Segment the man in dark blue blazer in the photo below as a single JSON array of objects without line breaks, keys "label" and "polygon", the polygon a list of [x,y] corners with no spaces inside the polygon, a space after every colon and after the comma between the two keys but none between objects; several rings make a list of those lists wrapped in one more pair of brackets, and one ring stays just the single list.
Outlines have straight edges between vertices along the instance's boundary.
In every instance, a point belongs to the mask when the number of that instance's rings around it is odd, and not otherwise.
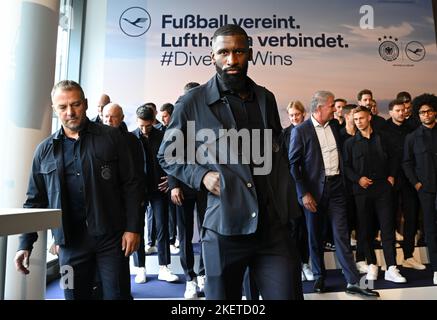
[{"label": "man in dark blue blazer", "polygon": [[315,292],[325,292],[324,280],[327,274],[324,263],[323,236],[322,238],[323,224],[328,220],[332,225],[333,235],[339,261],[348,284],[345,292],[367,296],[380,296],[377,292],[359,286],[359,274],[357,270],[349,243],[349,237],[347,219],[345,191],[343,184],[341,150],[340,140],[337,126],[330,123],[334,114],[334,95],[327,91],[317,91],[313,97],[310,105],[312,115],[309,119],[292,131],[289,150],[290,171],[296,182],[299,202],[303,205],[307,223],[310,248],[311,263],[316,281],[314,285]]}]

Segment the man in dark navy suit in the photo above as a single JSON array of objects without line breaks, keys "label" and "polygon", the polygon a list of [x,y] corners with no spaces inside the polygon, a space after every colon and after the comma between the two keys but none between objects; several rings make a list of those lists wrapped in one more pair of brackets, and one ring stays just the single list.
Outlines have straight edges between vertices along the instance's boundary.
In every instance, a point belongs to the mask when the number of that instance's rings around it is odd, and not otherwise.
[{"label": "man in dark navy suit", "polygon": [[313,272],[316,279],[314,286],[315,292],[325,292],[324,280],[327,274],[324,263],[323,236],[322,238],[323,224],[327,221],[331,222],[337,256],[348,284],[345,292],[367,296],[380,296],[377,292],[359,286],[359,275],[349,243],[345,192],[342,174],[342,161],[340,153],[341,148],[337,125],[330,124],[334,114],[334,95],[327,91],[317,91],[313,97],[311,103],[311,118],[293,130],[290,141],[289,156],[291,174],[295,179],[297,187],[298,199],[303,206],[307,223],[310,247],[310,253]]}]

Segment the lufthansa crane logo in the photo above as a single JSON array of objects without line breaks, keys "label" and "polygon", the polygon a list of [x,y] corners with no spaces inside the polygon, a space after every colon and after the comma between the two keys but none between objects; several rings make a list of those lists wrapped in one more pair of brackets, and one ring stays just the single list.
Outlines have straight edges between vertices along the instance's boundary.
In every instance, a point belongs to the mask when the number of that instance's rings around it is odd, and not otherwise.
[{"label": "lufthansa crane logo", "polygon": [[415,62],[419,62],[425,58],[426,52],[425,48],[420,42],[416,41],[412,41],[407,44],[407,45],[405,49],[406,54],[409,59]]},{"label": "lufthansa crane logo", "polygon": [[151,18],[149,13],[144,9],[140,7],[132,7],[125,10],[121,15],[119,21],[119,26],[123,33],[131,37],[137,37],[141,36],[146,33],[149,29],[151,25]]}]

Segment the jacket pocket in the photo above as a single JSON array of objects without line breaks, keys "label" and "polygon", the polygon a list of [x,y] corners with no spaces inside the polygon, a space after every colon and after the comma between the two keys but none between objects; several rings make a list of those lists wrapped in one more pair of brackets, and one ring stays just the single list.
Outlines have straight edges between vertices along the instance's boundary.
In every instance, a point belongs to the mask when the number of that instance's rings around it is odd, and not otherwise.
[{"label": "jacket pocket", "polygon": [[60,191],[58,180],[57,170],[57,166],[55,161],[51,161],[49,162],[42,162],[40,168],[40,172],[39,172],[42,176],[45,182],[47,189],[47,193],[56,193]]}]

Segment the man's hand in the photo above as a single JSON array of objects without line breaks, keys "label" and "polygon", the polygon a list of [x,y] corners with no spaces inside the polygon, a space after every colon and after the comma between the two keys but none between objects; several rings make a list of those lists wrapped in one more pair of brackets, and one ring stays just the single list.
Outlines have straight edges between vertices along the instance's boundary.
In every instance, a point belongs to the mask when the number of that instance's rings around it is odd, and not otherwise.
[{"label": "man's hand", "polygon": [[25,274],[29,274],[30,271],[28,270],[29,266],[30,251],[28,250],[19,250],[16,254],[14,258],[15,266],[17,271],[22,273]]},{"label": "man's hand", "polygon": [[124,233],[122,237],[122,250],[125,251],[125,256],[127,257],[131,255],[134,252],[138,250],[140,242],[140,235],[139,233],[125,232]]},{"label": "man's hand", "polygon": [[303,197],[302,200],[304,207],[311,212],[315,213],[316,211],[317,213],[317,204],[314,198],[313,197],[310,193],[306,193]]},{"label": "man's hand", "polygon": [[158,190],[162,192],[167,193],[168,191],[168,177],[166,176],[162,177],[161,178],[162,182],[158,184]]},{"label": "man's hand", "polygon": [[184,199],[184,195],[182,189],[183,188],[178,187],[171,190],[171,199],[172,201],[175,205],[182,206]]},{"label": "man's hand", "polygon": [[415,187],[416,191],[418,191],[422,188],[422,184],[423,183],[419,182],[417,183],[416,183],[414,187]]},{"label": "man's hand", "polygon": [[367,178],[368,177],[363,176],[363,178],[362,176],[358,182],[361,187],[365,189],[367,189],[371,184],[372,186],[373,182],[372,180]]},{"label": "man's hand", "polygon": [[390,186],[394,186],[395,182],[395,178],[391,176],[390,176],[387,178],[388,182],[392,185]]},{"label": "man's hand", "polygon": [[219,173],[214,171],[210,171],[204,176],[202,181],[206,188],[206,189],[212,193],[217,196],[220,196],[220,177]]}]

